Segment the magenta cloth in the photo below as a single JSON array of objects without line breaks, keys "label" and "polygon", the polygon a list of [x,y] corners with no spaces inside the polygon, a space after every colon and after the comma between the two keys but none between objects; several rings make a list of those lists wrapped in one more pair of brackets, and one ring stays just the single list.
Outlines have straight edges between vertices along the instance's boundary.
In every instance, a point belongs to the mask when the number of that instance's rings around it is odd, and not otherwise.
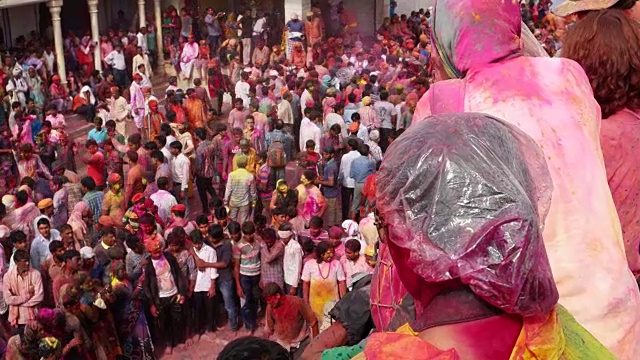
[{"label": "magenta cloth", "polygon": [[640,255],[638,251],[640,243],[640,192],[638,188],[640,181],[640,135],[640,114],[624,109],[602,121],[600,139],[609,184],[620,220],[628,264],[630,268],[637,276],[640,272]]},{"label": "magenta cloth", "polygon": [[[463,80],[448,80],[434,84],[420,101],[414,115],[414,124],[438,112],[465,111],[487,113],[515,125],[535,140],[544,152],[553,182],[554,192],[543,235],[549,259],[560,296],[560,303],[590,332],[620,359],[635,359],[640,350],[640,292],[627,263],[619,220],[608,184],[599,137],[601,121],[600,109],[594,98],[589,81],[582,68],[572,60],[553,58],[533,58],[514,55],[503,51],[512,48],[520,17],[515,1],[483,0],[438,0],[435,9],[434,38],[440,38],[441,46],[449,36],[454,39],[451,46],[442,46],[443,57],[451,59],[453,69],[465,70]],[[494,31],[485,39],[476,37],[468,30],[480,27],[484,21]],[[457,17],[462,16],[450,24],[441,24],[452,27],[443,36],[438,35],[439,21]],[[498,16],[513,28],[495,25]],[[487,47],[478,42],[505,42]],[[474,60],[462,59],[460,55],[471,56]]]}]

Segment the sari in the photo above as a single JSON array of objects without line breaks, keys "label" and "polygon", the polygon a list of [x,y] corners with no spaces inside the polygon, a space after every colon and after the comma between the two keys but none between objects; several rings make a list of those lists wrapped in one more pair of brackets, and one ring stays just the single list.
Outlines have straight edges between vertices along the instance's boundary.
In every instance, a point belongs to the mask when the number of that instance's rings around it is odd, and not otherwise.
[{"label": "sari", "polygon": [[[619,221],[608,184],[599,139],[601,116],[588,79],[581,67],[571,60],[523,57],[520,43],[521,22],[518,3],[514,1],[484,0],[438,0],[435,11],[432,38],[447,74],[453,79],[434,84],[419,102],[412,122],[418,122],[433,114],[465,111],[486,113],[511,123],[533,138],[544,152],[553,182],[552,200],[543,235],[547,252],[560,296],[559,302],[590,332],[620,359],[634,358],[640,349],[638,338],[640,334],[640,293],[627,264]],[[598,287],[583,279],[598,279]]]},{"label": "sari", "polygon": [[320,209],[326,204],[325,199],[321,192],[316,185],[309,188],[305,187],[304,184],[300,184],[296,189],[298,193],[298,215],[304,218],[305,222],[307,225],[313,216],[320,216]]}]

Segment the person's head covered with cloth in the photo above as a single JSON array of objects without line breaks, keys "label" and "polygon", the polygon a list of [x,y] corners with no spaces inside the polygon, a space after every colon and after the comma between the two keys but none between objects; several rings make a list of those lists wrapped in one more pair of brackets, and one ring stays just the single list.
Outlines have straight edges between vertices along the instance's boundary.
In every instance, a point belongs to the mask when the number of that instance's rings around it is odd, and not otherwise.
[{"label": "person's head covered with cloth", "polygon": [[527,316],[546,313],[557,303],[558,296],[541,235],[542,224],[550,203],[551,181],[543,155],[533,140],[513,127],[488,115],[471,113],[438,115],[410,127],[387,151],[384,162],[377,176],[377,200],[379,216],[384,225],[386,241],[404,284],[416,301],[417,318],[441,290],[467,287],[480,298],[501,311]]},{"label": "person's head covered with cloth", "polygon": [[[551,201],[552,183],[542,151],[531,138],[508,123],[485,114],[475,113],[453,113],[433,116],[412,126],[389,147],[377,178],[378,225],[381,239],[389,248],[399,279],[414,298],[417,318],[409,324],[412,333],[439,327],[472,323],[476,330],[482,329],[483,324],[475,321],[506,315],[508,320],[515,319],[515,335],[527,334],[527,340],[503,343],[505,353],[525,351],[539,359],[551,338],[560,340],[562,329],[557,325],[556,305],[559,298],[542,237],[543,223]],[[381,335],[370,338],[365,353],[368,359],[383,359],[395,351]],[[590,336],[585,346],[593,352],[592,342],[596,342],[598,354],[609,352]],[[460,342],[460,348],[468,348],[460,356],[481,350]],[[487,349],[496,346],[487,340],[500,335],[487,331],[486,336]],[[531,331],[531,319],[536,319],[532,328],[545,327],[543,331]],[[429,337],[420,336],[418,342],[431,341]],[[572,339],[566,341],[567,349],[573,345]],[[374,349],[377,355],[371,356],[367,349]],[[469,327],[451,331],[471,331]],[[453,344],[460,340],[452,334]],[[405,348],[408,357],[413,353]],[[438,358],[425,355],[424,359]]]}]

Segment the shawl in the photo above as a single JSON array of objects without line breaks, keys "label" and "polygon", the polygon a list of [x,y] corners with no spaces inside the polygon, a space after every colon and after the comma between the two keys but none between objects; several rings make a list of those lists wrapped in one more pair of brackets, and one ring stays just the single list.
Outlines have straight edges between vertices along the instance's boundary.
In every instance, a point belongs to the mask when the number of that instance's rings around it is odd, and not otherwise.
[{"label": "shawl", "polygon": [[[82,234],[84,240],[84,235],[86,235],[88,228],[82,217],[83,212],[90,209],[88,204],[83,201],[79,201],[74,207],[69,217],[68,224],[72,226],[74,233],[78,232]],[[94,215],[99,217],[99,214]]]}]

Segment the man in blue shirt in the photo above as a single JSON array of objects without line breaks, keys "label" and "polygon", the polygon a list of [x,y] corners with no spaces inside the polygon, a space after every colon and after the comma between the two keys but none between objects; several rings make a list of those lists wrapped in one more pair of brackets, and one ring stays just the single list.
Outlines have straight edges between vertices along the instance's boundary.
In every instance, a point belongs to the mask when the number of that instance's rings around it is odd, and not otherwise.
[{"label": "man in blue shirt", "polygon": [[316,184],[321,186],[321,190],[327,205],[327,210],[324,215],[324,223],[329,227],[341,224],[341,212],[338,203],[339,190],[338,183],[338,178],[339,172],[338,165],[335,159],[335,148],[330,146],[324,149],[322,154],[324,161],[323,166],[322,177],[318,177],[316,180]]},{"label": "man in blue shirt", "polygon": [[94,139],[99,146],[100,147],[102,147],[102,145],[108,136],[107,130],[103,127],[103,119],[99,117],[95,117],[94,122],[95,128],[89,131],[88,136],[87,134],[88,139]]},{"label": "man in blue shirt", "polygon": [[357,98],[355,93],[350,93],[347,97],[348,101],[347,105],[345,105],[344,109],[343,118],[347,127],[351,124],[352,120],[352,114],[357,113],[360,106],[359,105],[356,101]]},{"label": "man in blue shirt", "polygon": [[365,144],[359,147],[358,150],[360,156],[354,159],[351,164],[350,171],[350,177],[355,181],[353,200],[351,208],[351,218],[355,220],[359,217],[362,198],[362,192],[367,177],[375,173],[375,161],[369,157],[369,146]]}]

